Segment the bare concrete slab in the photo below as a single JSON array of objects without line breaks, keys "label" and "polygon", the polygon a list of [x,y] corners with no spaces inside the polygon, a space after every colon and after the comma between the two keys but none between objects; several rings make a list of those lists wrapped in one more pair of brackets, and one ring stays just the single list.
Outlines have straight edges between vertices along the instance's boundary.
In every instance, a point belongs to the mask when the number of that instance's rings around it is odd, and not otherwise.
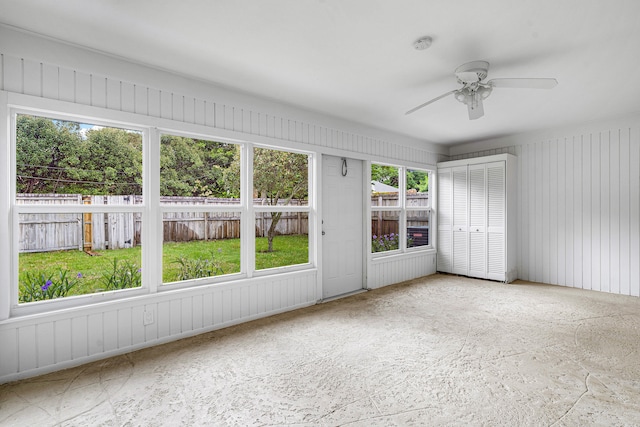
[{"label": "bare concrete slab", "polygon": [[445,275],[436,275],[288,313],[24,381],[0,386],[0,425],[264,425],[377,426],[470,425],[513,426],[640,425],[640,298],[521,282],[505,284]]}]

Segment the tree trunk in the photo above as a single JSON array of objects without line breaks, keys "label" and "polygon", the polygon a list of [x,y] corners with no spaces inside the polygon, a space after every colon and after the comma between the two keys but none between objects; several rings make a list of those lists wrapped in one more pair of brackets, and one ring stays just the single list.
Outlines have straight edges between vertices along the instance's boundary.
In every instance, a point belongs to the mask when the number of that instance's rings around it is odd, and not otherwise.
[{"label": "tree trunk", "polygon": [[273,240],[276,234],[276,227],[281,217],[282,213],[280,212],[272,212],[271,215],[271,223],[269,228],[267,238],[268,236],[268,252],[273,252]]}]

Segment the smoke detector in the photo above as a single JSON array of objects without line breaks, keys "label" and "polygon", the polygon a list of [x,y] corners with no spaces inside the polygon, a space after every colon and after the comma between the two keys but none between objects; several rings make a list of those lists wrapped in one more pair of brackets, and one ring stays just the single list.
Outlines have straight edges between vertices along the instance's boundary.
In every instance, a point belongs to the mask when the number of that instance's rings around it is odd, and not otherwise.
[{"label": "smoke detector", "polygon": [[432,43],[433,39],[431,37],[427,36],[421,38],[414,42],[414,48],[417,50],[424,50],[430,47]]}]

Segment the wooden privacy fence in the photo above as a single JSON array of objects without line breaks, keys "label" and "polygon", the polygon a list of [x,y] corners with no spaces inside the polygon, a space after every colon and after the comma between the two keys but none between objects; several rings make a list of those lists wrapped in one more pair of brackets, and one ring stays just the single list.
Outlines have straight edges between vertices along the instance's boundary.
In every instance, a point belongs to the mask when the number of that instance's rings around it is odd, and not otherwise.
[{"label": "wooden privacy fence", "polygon": [[[381,236],[393,234],[398,234],[399,228],[400,210],[396,211],[387,211],[375,210],[376,206],[399,206],[397,193],[373,193],[371,200],[372,209],[371,226],[372,235]],[[406,193],[406,207],[424,207],[424,210],[407,210],[407,228],[416,227],[429,227],[429,200],[428,193]]]},{"label": "wooden privacy fence", "polygon": [[[74,249],[85,250],[97,250],[129,248],[141,244],[141,213],[116,212],[114,213],[90,213],[20,214],[19,229],[20,252],[39,252]],[[165,242],[182,242],[194,240],[206,240],[240,238],[240,212],[166,212],[163,217],[163,234]],[[57,194],[19,194],[16,201],[21,204],[79,204],[127,206],[142,203],[141,196],[89,196]],[[308,213],[291,212],[282,214],[275,231],[281,235],[297,234],[308,234]],[[213,205],[228,205],[239,204],[238,199],[217,199],[193,197],[162,197],[161,202],[166,205]],[[266,236],[271,222],[271,213],[256,213],[255,228],[257,237]],[[293,200],[290,205],[300,205],[308,202]],[[261,200],[257,199],[254,204],[260,204]]]}]

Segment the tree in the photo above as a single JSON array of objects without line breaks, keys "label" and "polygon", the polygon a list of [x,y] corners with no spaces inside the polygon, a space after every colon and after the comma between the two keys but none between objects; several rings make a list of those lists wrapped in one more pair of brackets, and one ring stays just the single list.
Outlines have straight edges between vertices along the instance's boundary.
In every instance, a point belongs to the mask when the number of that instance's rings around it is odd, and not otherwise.
[{"label": "tree", "polygon": [[426,172],[414,170],[407,170],[407,176],[406,189],[409,190],[414,189],[418,192],[428,192],[428,173]]},{"label": "tree", "polygon": [[86,139],[82,141],[70,151],[60,165],[66,168],[68,176],[76,182],[69,185],[69,192],[75,192],[83,194],[110,195],[142,195],[142,137],[140,133],[114,128],[101,128],[89,130],[86,134]]},{"label": "tree", "polygon": [[205,140],[196,140],[189,138],[167,135],[163,135],[161,141],[161,194],[169,196],[231,197],[236,196],[226,190],[223,176],[224,172],[230,165],[238,149],[238,145]]},{"label": "tree", "polygon": [[[253,163],[253,181],[254,195],[260,197],[270,206],[287,205],[295,198],[305,200],[308,196],[308,159],[307,155],[262,148],[255,148]],[[240,156],[238,151],[235,155],[232,163],[225,173],[225,180],[228,189],[239,189],[240,171]],[[273,241],[276,234],[276,227],[282,216],[282,212],[271,212],[271,223],[267,232],[268,246],[268,252],[273,252]]]},{"label": "tree", "polygon": [[79,125],[75,123],[57,121],[35,116],[17,115],[16,133],[17,193],[47,193],[64,192],[69,180],[68,172],[64,168],[64,159],[80,142]]},{"label": "tree", "polygon": [[375,181],[398,188],[399,184],[398,167],[380,165],[373,163],[371,165],[371,180]]}]

